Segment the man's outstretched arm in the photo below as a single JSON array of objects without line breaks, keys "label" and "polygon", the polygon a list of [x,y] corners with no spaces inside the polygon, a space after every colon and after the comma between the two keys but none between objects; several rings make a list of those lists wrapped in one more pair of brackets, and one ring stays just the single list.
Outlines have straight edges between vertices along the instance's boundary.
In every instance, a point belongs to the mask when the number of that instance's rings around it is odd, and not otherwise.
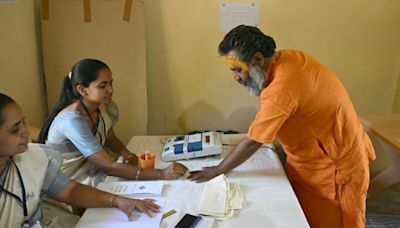
[{"label": "man's outstretched arm", "polygon": [[203,170],[201,171],[192,172],[188,178],[193,181],[200,182],[207,181],[223,173],[227,173],[228,172],[245,161],[251,156],[259,149],[262,144],[250,139],[246,135],[239,143],[234,149],[218,166],[208,167],[203,167]]}]

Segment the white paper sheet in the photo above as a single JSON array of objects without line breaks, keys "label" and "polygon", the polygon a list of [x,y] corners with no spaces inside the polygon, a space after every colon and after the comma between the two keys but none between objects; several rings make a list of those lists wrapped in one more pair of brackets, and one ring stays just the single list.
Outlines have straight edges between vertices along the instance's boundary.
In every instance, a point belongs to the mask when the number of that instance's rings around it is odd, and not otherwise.
[{"label": "white paper sheet", "polygon": [[[163,212],[157,213],[154,217],[150,218],[147,215],[136,210],[134,210],[134,221],[129,221],[127,215],[119,209],[115,208],[88,208],[84,214],[75,228],[101,228],[118,227],[118,228],[133,227],[159,228],[162,217]],[[165,199],[157,198],[155,203],[160,206],[162,212],[165,205]]]},{"label": "white paper sheet", "polygon": [[258,3],[221,3],[220,10],[220,27],[221,31],[226,32],[237,26],[242,24],[254,26],[258,27],[259,21],[259,7]]},{"label": "white paper sheet", "polygon": [[223,158],[217,157],[209,157],[207,158],[202,158],[186,160],[182,160],[176,161],[176,162],[181,164],[187,167],[188,171],[191,172],[195,171],[199,171],[203,169],[203,167],[207,167],[216,166],[223,160]]},{"label": "white paper sheet", "polygon": [[124,181],[122,182],[102,182],[98,184],[97,188],[100,190],[108,192],[119,195],[123,195],[144,194],[151,194],[159,196],[162,194],[163,185],[163,181],[143,181],[139,182],[129,181]]}]

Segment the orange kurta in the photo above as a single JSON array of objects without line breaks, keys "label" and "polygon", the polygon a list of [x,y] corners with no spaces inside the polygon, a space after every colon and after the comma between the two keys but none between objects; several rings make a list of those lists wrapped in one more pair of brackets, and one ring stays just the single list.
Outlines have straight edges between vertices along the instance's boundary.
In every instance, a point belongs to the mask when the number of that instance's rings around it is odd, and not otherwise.
[{"label": "orange kurta", "polygon": [[365,227],[365,203],[369,180],[369,161],[375,159],[375,153],[370,140],[359,121],[355,110],[347,93],[335,74],[311,57],[299,51],[287,50],[278,52],[272,57],[268,69],[268,83],[260,95],[261,107],[249,129],[248,137],[260,143],[271,143],[275,137],[279,139],[287,155],[286,166],[287,172],[293,187],[311,227]]}]

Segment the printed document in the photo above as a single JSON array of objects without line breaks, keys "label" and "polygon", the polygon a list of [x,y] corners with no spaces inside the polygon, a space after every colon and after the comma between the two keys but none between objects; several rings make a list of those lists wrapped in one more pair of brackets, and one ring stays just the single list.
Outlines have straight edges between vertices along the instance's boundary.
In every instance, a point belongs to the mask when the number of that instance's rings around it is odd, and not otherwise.
[{"label": "printed document", "polygon": [[98,184],[97,188],[100,190],[119,195],[126,195],[147,194],[152,195],[161,196],[163,187],[163,182],[161,181],[143,181],[139,182],[135,181],[123,181],[119,182],[102,182]]}]

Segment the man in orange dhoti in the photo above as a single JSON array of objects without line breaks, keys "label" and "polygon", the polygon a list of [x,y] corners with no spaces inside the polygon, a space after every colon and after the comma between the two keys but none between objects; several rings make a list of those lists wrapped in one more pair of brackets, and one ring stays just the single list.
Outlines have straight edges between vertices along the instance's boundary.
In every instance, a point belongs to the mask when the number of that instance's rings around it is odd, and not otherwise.
[{"label": "man in orange dhoti", "polygon": [[275,52],[275,41],[270,37],[265,35],[257,28],[249,26],[238,26],[227,34],[219,46],[219,53],[227,58],[229,68],[233,71],[234,79],[244,86],[252,94],[260,97],[260,108],[248,131],[247,135],[225,159],[221,164],[215,167],[204,168],[201,172],[191,173],[190,179],[199,182],[208,180],[222,173],[226,173],[246,160],[263,144],[270,143],[277,137],[280,141],[287,156],[286,165],[287,172],[292,185],[311,227],[365,227],[365,203],[369,181],[369,161],[375,160],[375,153],[370,140],[359,121],[351,101],[345,89],[335,74],[310,56],[302,52],[293,50],[284,50]]}]

